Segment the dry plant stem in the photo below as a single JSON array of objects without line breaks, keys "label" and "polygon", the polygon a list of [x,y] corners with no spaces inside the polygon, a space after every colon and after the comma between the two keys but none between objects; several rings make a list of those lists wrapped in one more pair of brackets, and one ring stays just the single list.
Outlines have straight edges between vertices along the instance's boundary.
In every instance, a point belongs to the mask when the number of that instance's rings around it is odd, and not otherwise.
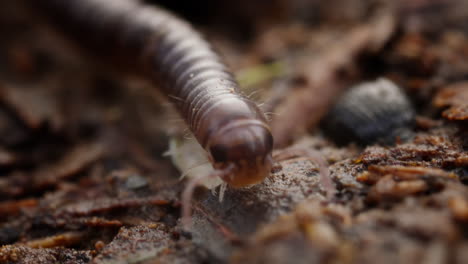
[{"label": "dry plant stem", "polygon": [[303,75],[307,77],[307,86],[292,93],[288,97],[279,107],[276,111],[281,113],[273,118],[272,126],[272,130],[275,140],[275,146],[280,147],[285,146],[290,143],[296,137],[304,133],[309,129],[317,125],[339,94],[350,85],[350,79],[346,79],[339,75],[344,70],[352,68],[356,57],[365,51],[369,51],[374,52],[379,50],[386,42],[394,31],[395,24],[394,19],[390,14],[384,15],[378,17],[378,21],[357,27],[348,34],[344,35],[341,41],[337,41],[322,55],[317,59],[312,62],[305,65]]},{"label": "dry plant stem", "polygon": [[86,238],[86,232],[82,231],[73,231],[64,233],[43,238],[31,240],[25,243],[26,246],[33,248],[45,248],[64,247],[68,247],[80,243],[85,236]]}]

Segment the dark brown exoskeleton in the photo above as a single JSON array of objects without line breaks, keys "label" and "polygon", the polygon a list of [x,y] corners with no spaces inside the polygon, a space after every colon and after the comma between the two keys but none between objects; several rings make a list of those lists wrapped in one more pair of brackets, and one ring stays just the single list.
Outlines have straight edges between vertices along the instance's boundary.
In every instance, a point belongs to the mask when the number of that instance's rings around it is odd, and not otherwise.
[{"label": "dark brown exoskeleton", "polygon": [[260,182],[269,174],[272,164],[271,154],[273,143],[272,136],[264,115],[254,102],[243,96],[233,76],[208,43],[188,24],[165,10],[152,6],[147,6],[133,0],[26,0],[45,15],[53,26],[61,30],[78,43],[102,58],[131,68],[145,77],[152,79],[173,102],[199,142],[208,153],[218,176],[233,187],[242,187]]}]

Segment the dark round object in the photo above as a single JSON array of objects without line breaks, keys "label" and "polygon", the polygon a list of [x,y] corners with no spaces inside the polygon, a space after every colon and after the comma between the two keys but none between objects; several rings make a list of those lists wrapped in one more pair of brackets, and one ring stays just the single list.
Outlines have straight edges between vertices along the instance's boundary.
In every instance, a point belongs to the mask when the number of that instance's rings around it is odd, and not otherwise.
[{"label": "dark round object", "polygon": [[398,137],[403,140],[409,136],[414,122],[415,112],[411,103],[407,97],[400,88],[390,81],[385,79],[378,79],[377,81],[363,83],[353,87],[342,96],[331,110],[324,120],[324,130],[327,136],[333,139],[337,144],[342,145],[354,142],[360,145],[367,145],[375,143],[388,144],[394,144]]}]

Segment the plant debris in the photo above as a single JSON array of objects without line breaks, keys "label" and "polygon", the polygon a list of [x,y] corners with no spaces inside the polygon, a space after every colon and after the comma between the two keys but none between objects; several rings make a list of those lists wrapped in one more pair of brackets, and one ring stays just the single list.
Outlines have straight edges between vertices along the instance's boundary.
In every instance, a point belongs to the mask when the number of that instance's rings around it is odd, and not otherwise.
[{"label": "plant debris", "polygon": [[[246,188],[198,187],[193,198],[192,229],[185,230],[180,222],[181,196],[187,181],[181,174],[197,177],[205,171],[191,168],[206,161],[203,150],[184,143],[182,121],[159,95],[156,88],[137,77],[118,72],[80,49],[80,43],[67,42],[45,25],[18,1],[4,1],[0,10],[0,204],[0,263],[74,263],[425,263],[466,263],[468,259],[468,126],[466,122],[468,114],[468,5],[463,0],[394,1],[390,4],[379,0],[286,1],[275,0],[273,4],[254,0],[224,5],[210,1],[187,3],[183,1],[158,1],[174,12],[182,14],[214,44],[246,87],[245,93],[258,100],[269,115],[277,147],[273,153],[277,159],[270,176],[262,183]],[[342,93],[354,85],[380,78],[388,79],[403,89],[417,114],[407,137],[394,137],[390,146],[380,143],[336,145],[319,125]],[[162,155],[168,150],[174,160]]]},{"label": "plant debris", "polygon": [[449,85],[441,89],[438,93],[434,98],[433,102],[434,106],[441,108],[442,107],[450,107],[442,112],[442,116],[450,120],[468,120],[468,83],[463,82]]}]

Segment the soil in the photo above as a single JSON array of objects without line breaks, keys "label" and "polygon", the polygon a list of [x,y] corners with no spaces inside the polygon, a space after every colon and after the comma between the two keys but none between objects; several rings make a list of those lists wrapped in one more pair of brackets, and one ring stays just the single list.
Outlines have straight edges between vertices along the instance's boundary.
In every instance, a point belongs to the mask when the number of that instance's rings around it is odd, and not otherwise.
[{"label": "soil", "polygon": [[[276,163],[270,176],[262,184],[240,189],[227,188],[221,202],[218,189],[198,188],[193,199],[192,228],[185,231],[180,220],[180,196],[187,182],[169,158],[163,156],[170,142],[185,129],[182,121],[158,90],[157,84],[118,72],[80,48],[80,44],[64,39],[18,1],[5,1],[0,11],[0,263],[354,263],[466,263],[468,259],[468,31],[468,4],[461,0],[443,0],[381,1],[377,0],[287,1],[240,0],[224,6],[215,1],[205,0],[192,5],[179,0],[159,2],[193,23],[213,44],[231,67],[248,94],[258,102],[269,117],[276,146],[274,153]],[[337,145],[320,126],[341,94],[354,85],[385,78],[397,84],[409,97],[417,116],[407,135],[398,137],[389,145],[352,142]],[[386,120],[368,120],[373,127]],[[160,1],[146,1],[150,6]]]}]

